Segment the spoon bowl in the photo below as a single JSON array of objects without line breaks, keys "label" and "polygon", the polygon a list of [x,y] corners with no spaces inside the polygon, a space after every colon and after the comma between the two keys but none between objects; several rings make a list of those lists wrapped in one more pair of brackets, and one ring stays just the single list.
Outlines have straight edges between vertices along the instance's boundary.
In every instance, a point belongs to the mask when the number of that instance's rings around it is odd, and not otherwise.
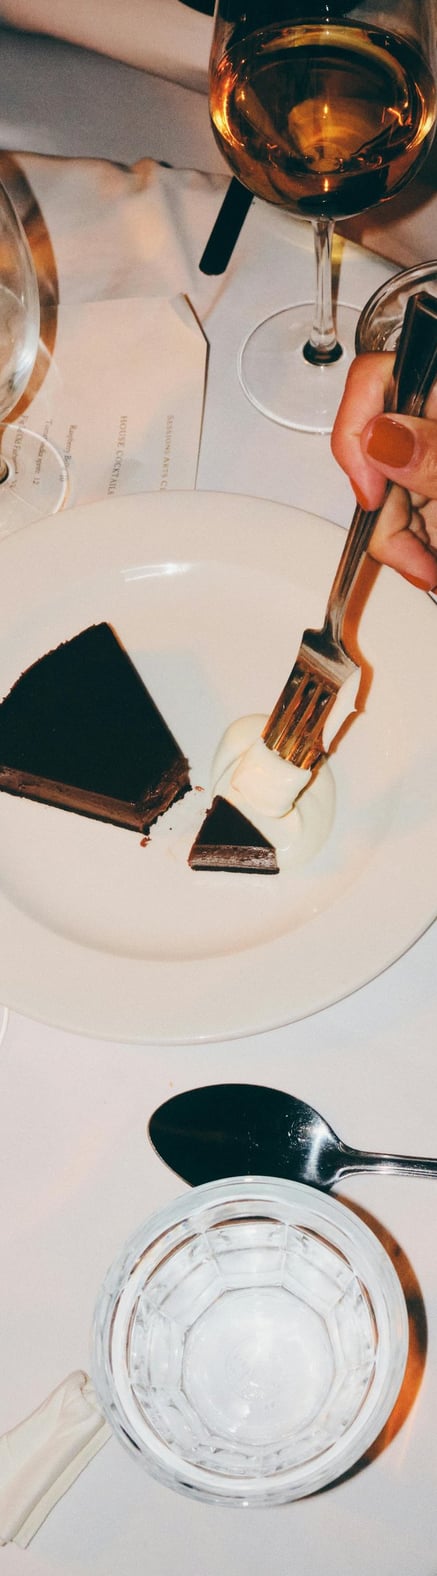
[{"label": "spoon bowl", "polygon": [[344,1144],[327,1122],[312,1106],[292,1095],[270,1087],[243,1083],[223,1083],[184,1091],[163,1103],[152,1115],[148,1128],[152,1145],[166,1164],[187,1182],[194,1186],[237,1175],[262,1175],[284,1177],[327,1191],[353,1172],[377,1171],[381,1173],[437,1176],[437,1160],[359,1150]]}]

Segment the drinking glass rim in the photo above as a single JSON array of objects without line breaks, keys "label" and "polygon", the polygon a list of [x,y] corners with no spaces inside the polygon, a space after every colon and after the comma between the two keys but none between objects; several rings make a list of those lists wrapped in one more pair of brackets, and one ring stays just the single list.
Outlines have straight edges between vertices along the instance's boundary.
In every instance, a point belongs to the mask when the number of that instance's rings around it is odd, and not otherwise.
[{"label": "drinking glass rim", "polygon": [[390,299],[391,295],[396,296],[400,288],[404,288],[411,294],[414,290],[409,288],[425,284],[430,277],[435,277],[437,285],[437,259],[432,259],[399,270],[375,290],[361,311],[356,328],[355,343],[356,356],[365,353],[370,347],[364,342],[371,323],[379,306]]}]

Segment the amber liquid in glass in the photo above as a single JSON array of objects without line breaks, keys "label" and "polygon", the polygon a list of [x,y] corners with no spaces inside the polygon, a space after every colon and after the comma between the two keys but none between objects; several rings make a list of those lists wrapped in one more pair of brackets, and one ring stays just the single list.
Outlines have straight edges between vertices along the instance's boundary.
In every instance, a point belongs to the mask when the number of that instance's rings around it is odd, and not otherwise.
[{"label": "amber liquid in glass", "polygon": [[435,128],[436,98],[433,77],[420,52],[402,38],[375,27],[365,29],[347,21],[339,25],[304,24],[265,27],[232,44],[211,73],[210,106],[213,129],[221,151],[237,176],[253,193],[308,218],[338,219],[365,210],[397,192],[416,172],[429,150]]}]

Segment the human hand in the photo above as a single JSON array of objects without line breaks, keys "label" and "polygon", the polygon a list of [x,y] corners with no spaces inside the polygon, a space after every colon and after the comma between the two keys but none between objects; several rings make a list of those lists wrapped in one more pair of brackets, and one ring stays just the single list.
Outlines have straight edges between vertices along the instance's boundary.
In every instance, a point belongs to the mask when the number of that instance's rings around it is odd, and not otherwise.
[{"label": "human hand", "polygon": [[433,389],[426,406],[426,416],[421,419],[383,413],[394,357],[385,353],[360,355],[352,364],[333,430],[331,444],[334,457],[349,476],[358,501],[366,509],[379,509],[383,502],[387,479],[394,483],[379,517],[370,545],[371,555],[394,568],[425,590],[437,590],[437,386]]}]

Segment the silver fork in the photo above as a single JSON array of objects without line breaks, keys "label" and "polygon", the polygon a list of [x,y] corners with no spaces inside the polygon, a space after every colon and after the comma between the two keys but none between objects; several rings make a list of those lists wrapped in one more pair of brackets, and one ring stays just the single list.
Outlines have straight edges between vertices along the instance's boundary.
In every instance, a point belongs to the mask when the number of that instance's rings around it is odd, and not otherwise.
[{"label": "silver fork", "polygon": [[[345,680],[352,674],[359,674],[360,669],[348,652],[343,640],[344,617],[351,593],[380,511],[366,511],[357,505],[329,595],[323,627],[319,630],[305,629],[294,665],[263,731],[263,738],[266,745],[297,766],[312,770],[325,752],[323,746],[323,733],[326,719]],[[422,413],[428,395],[437,375],[437,299],[422,291],[408,301],[385,409],[417,416]],[[389,482],[384,502],[392,486]]]}]

